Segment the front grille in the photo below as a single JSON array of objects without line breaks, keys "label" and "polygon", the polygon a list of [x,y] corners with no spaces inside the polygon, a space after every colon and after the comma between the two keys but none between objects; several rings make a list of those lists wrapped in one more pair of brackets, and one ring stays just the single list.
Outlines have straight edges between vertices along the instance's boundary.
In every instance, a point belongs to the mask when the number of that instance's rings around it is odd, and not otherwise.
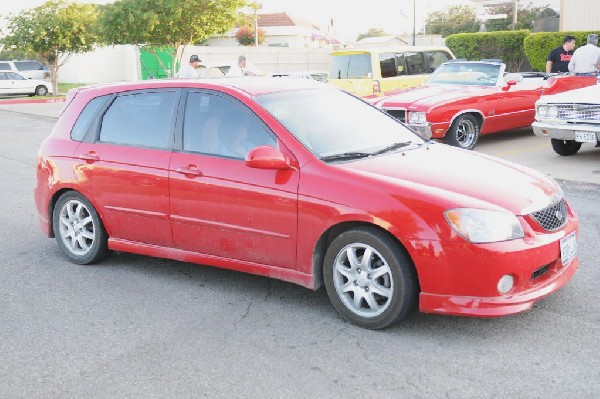
[{"label": "front grille", "polygon": [[556,230],[560,228],[566,224],[567,220],[567,211],[565,199],[563,197],[559,202],[539,211],[533,212],[531,215],[534,220],[544,229],[548,231]]},{"label": "front grille", "polygon": [[544,266],[539,268],[533,272],[531,276],[531,280],[533,280],[549,271],[550,265],[546,265]]},{"label": "front grille", "polygon": [[600,123],[600,105],[596,104],[554,104],[558,109],[557,119],[567,120],[574,121],[595,121]]},{"label": "front grille", "polygon": [[402,122],[406,122],[406,111],[404,110],[393,109],[384,110],[386,111],[386,112],[395,118],[401,121]]}]

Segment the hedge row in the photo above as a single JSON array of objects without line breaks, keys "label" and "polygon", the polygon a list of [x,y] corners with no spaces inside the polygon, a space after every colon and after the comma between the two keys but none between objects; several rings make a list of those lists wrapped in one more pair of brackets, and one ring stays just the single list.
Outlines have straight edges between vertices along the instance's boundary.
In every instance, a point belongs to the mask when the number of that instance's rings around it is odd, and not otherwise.
[{"label": "hedge row", "polygon": [[546,57],[552,49],[562,45],[565,35],[571,35],[577,38],[577,47],[586,44],[587,35],[594,32],[549,32],[531,33],[526,30],[514,31],[483,32],[477,33],[465,33],[449,35],[446,39],[446,44],[457,58],[464,58],[469,60],[492,59],[501,59],[506,63],[508,71],[518,71],[523,63],[527,58],[534,69],[545,72]]}]

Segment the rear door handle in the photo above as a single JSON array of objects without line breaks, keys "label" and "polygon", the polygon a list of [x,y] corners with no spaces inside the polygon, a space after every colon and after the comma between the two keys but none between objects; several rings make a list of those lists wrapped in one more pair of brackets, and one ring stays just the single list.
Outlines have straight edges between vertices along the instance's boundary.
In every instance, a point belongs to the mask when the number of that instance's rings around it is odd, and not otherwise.
[{"label": "rear door handle", "polygon": [[191,164],[185,167],[180,167],[175,170],[178,173],[183,174],[189,177],[198,177],[203,175],[202,171],[198,169],[197,170],[197,165]]},{"label": "rear door handle", "polygon": [[100,157],[93,151],[91,151],[86,154],[83,154],[79,156],[79,159],[84,160],[88,163],[91,163],[96,162],[100,160]]}]

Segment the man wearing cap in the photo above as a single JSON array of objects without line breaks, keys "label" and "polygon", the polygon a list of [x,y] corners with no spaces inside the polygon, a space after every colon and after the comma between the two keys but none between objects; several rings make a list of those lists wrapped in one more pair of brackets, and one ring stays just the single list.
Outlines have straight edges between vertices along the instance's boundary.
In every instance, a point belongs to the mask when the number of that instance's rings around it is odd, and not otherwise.
[{"label": "man wearing cap", "polygon": [[596,76],[598,71],[597,70],[600,66],[600,48],[597,47],[598,41],[598,36],[595,34],[589,34],[587,40],[587,44],[575,50],[568,67],[569,71],[572,75],[583,76]]},{"label": "man wearing cap", "polygon": [[197,78],[198,76],[196,70],[201,61],[197,55],[192,55],[190,58],[189,63],[182,66],[177,74],[177,78],[184,78],[182,79],[191,78]]}]

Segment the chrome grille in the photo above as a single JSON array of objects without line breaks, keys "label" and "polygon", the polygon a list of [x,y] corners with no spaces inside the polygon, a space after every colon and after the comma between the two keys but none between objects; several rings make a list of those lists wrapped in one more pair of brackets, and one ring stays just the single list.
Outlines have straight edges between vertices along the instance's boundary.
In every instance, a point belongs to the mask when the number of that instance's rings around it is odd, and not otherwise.
[{"label": "chrome grille", "polygon": [[550,231],[556,230],[560,228],[566,224],[567,220],[567,212],[566,203],[564,198],[557,203],[550,206],[539,211],[533,212],[531,215],[534,220],[545,230]]},{"label": "chrome grille", "polygon": [[406,112],[405,110],[391,109],[387,109],[386,112],[395,118],[401,121],[402,122],[406,122],[405,117],[406,119]]},{"label": "chrome grille", "polygon": [[558,112],[557,119],[576,121],[596,121],[600,123],[600,105],[596,104],[553,104],[558,108]]}]

